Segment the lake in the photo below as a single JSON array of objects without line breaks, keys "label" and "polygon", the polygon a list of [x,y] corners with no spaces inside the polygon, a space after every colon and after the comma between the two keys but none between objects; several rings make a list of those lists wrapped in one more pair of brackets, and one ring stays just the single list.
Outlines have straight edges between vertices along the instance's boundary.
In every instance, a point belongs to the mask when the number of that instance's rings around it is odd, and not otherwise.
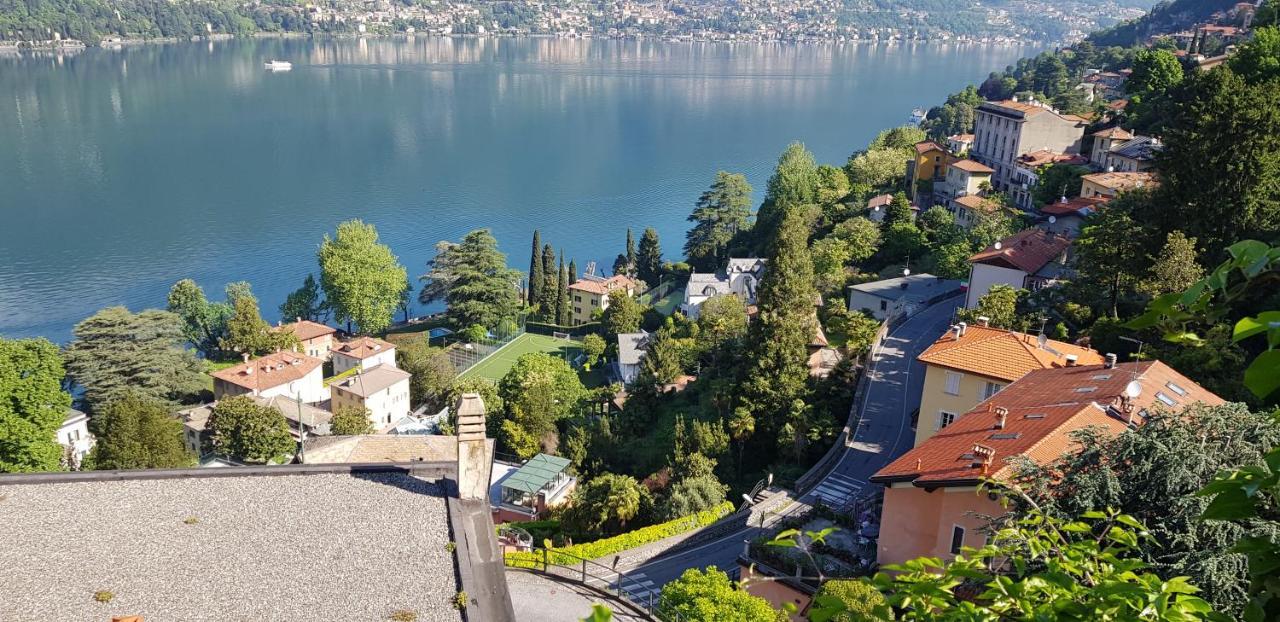
[{"label": "lake", "polygon": [[[172,282],[194,277],[214,300],[228,281],[250,281],[268,319],[277,320],[277,305],[316,268],[315,252],[324,234],[349,217],[372,222],[416,280],[441,239],[457,239],[473,228],[490,227],[515,268],[527,268],[532,230],[584,266],[594,259],[606,271],[624,246],[625,228],[656,227],[667,257],[679,256],[692,204],[720,169],[747,174],[758,202],[776,158],[790,141],[802,140],[821,162],[841,164],[883,128],[905,123],[913,107],[937,105],[946,95],[1036,50],[1031,48],[936,44],[728,44],[552,39],[419,38],[413,39],[262,39],[90,49],[71,56],[0,56],[0,334],[69,340],[71,326],[103,306],[162,307]],[[293,62],[290,72],[267,72],[262,63],[274,58]]]}]

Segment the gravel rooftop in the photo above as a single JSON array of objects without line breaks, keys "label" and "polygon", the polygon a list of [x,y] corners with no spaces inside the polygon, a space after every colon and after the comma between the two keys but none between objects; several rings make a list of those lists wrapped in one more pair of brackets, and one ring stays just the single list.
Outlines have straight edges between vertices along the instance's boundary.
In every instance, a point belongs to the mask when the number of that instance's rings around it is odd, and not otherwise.
[{"label": "gravel rooftop", "polygon": [[[387,620],[398,610],[415,612],[417,622],[461,620],[451,603],[457,591],[444,495],[433,482],[406,475],[317,475],[109,481],[0,486],[0,616],[0,620],[110,620],[112,616],[141,615],[148,622],[176,620],[256,621]],[[96,592],[109,591],[114,596],[107,604],[94,601]]]}]

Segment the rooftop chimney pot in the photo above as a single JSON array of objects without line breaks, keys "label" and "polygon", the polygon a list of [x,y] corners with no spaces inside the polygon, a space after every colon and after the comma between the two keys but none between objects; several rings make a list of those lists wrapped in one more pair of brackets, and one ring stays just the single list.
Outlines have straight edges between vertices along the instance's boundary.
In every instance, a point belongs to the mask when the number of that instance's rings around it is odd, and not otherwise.
[{"label": "rooftop chimney pot", "polygon": [[1073,367],[1077,365],[1078,360],[1078,356],[1074,354],[1069,354],[1065,356],[1065,358],[1067,367]]},{"label": "rooftop chimney pot", "polygon": [[987,316],[980,316],[977,318],[979,322],[983,327],[989,327],[990,318]]}]

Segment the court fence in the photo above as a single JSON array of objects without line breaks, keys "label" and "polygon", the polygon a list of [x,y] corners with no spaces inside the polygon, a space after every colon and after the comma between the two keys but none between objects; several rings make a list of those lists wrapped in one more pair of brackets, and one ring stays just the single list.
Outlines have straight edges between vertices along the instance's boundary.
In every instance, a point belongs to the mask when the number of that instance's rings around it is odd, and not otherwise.
[{"label": "court fence", "polygon": [[445,337],[446,353],[457,375],[460,375],[526,332],[526,321],[522,315],[518,320],[505,322],[489,332],[485,338],[478,340],[470,340],[460,333],[454,333]]}]

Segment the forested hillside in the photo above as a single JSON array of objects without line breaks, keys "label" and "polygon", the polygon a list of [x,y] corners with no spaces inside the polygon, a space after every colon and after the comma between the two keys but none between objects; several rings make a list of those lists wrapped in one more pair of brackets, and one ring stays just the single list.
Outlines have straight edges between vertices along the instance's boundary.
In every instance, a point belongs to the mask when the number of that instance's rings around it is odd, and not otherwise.
[{"label": "forested hillside", "polygon": [[1235,6],[1237,0],[1174,0],[1158,4],[1148,13],[1141,17],[1092,34],[1087,39],[1098,46],[1130,46],[1140,43],[1153,35],[1164,34],[1181,30],[1205,21],[1216,12],[1226,12]]}]

